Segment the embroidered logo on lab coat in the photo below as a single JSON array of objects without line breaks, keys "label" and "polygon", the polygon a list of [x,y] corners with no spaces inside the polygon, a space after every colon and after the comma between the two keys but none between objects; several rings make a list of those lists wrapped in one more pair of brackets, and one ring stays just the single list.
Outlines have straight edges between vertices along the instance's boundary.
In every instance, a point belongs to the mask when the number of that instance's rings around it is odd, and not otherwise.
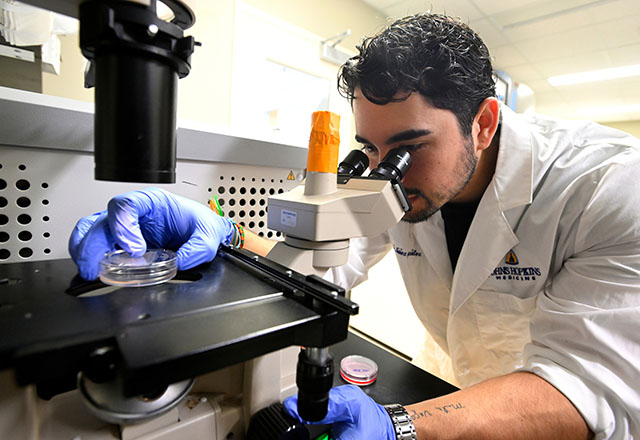
[{"label": "embroidered logo on lab coat", "polygon": [[511,265],[517,265],[519,262],[517,257],[514,251],[512,250],[510,250],[507,254],[505,258],[505,263]]},{"label": "embroidered logo on lab coat", "polygon": [[534,281],[542,275],[541,271],[539,267],[520,267],[520,261],[513,249],[506,254],[504,261],[505,265],[496,267],[490,276],[497,280],[528,281]]}]

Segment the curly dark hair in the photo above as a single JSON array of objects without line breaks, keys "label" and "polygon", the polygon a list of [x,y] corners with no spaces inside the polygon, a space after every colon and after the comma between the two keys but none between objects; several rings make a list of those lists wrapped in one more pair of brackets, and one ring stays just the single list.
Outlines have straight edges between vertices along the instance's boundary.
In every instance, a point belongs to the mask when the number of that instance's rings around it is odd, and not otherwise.
[{"label": "curly dark hair", "polygon": [[462,134],[470,136],[473,119],[480,105],[485,99],[496,95],[491,62],[489,51],[479,36],[464,23],[447,15],[424,13],[399,19],[374,36],[367,38],[357,47],[359,54],[348,60],[340,69],[338,76],[338,87],[341,94],[352,102],[356,88],[360,88],[365,97],[376,104],[403,101],[412,93],[417,91],[436,107],[452,111],[458,120]]}]

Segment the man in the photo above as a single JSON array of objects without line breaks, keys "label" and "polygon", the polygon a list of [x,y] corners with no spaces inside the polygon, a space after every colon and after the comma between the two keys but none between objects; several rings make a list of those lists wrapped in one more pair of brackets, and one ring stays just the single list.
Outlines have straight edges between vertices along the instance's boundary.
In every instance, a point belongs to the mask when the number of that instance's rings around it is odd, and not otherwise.
[{"label": "man", "polygon": [[[374,165],[392,149],[402,146],[411,150],[413,165],[402,181],[414,206],[401,223],[378,238],[353,240],[349,263],[327,275],[335,282],[349,288],[366,277],[366,271],[394,246],[408,293],[419,317],[441,347],[450,354],[460,392],[407,407],[419,438],[533,438],[537,439],[640,438],[640,344],[640,195],[634,188],[640,168],[640,141],[619,131],[584,122],[564,122],[538,117],[522,118],[496,102],[489,52],[478,36],[464,24],[442,15],[422,14],[397,21],[359,47],[360,54],[347,62],[340,72],[340,89],[352,102],[358,140]],[[179,266],[186,267],[192,249],[207,249],[211,259],[219,242],[229,243],[234,227],[225,219],[211,217],[204,207],[157,190],[117,197],[110,205],[110,214],[80,222],[69,247],[81,271],[93,265],[79,249],[101,241],[105,250],[115,242],[138,251],[145,245],[140,233],[131,233],[139,217],[147,242],[186,244]],[[328,418],[338,439],[396,439],[395,425],[385,409],[353,386],[332,389]],[[268,250],[257,237],[247,237],[247,246],[263,253]],[[185,222],[154,221],[154,227],[146,228],[144,218],[184,218]],[[284,404],[295,416],[297,407],[293,397]],[[168,225],[183,224],[179,231],[161,232]]]}]

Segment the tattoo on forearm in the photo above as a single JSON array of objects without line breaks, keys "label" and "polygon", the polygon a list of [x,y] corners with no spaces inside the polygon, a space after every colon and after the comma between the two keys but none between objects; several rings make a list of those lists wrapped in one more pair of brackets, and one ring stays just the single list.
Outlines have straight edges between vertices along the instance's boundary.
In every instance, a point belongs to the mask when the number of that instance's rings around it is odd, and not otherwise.
[{"label": "tattoo on forearm", "polygon": [[442,407],[436,407],[436,409],[446,414],[448,414],[450,411],[457,410],[464,408],[464,407],[461,403],[457,403],[455,404],[451,404],[445,405]]},{"label": "tattoo on forearm", "polygon": [[454,404],[449,404],[442,406],[438,406],[434,407],[431,411],[429,409],[425,409],[421,411],[417,411],[414,409],[410,409],[410,416],[412,421],[415,421],[421,418],[426,417],[430,417],[434,415],[441,414],[449,414],[454,411],[466,408],[460,403],[456,403]]}]

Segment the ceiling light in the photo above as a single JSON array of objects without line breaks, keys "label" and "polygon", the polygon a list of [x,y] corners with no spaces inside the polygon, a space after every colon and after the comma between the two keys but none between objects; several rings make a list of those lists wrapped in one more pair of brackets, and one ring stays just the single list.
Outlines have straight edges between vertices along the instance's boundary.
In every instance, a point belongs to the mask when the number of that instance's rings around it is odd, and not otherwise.
[{"label": "ceiling light", "polygon": [[592,82],[615,79],[633,76],[640,75],[640,64],[635,65],[625,66],[615,68],[611,68],[565,75],[554,76],[547,79],[550,84],[554,86],[559,86]]}]

